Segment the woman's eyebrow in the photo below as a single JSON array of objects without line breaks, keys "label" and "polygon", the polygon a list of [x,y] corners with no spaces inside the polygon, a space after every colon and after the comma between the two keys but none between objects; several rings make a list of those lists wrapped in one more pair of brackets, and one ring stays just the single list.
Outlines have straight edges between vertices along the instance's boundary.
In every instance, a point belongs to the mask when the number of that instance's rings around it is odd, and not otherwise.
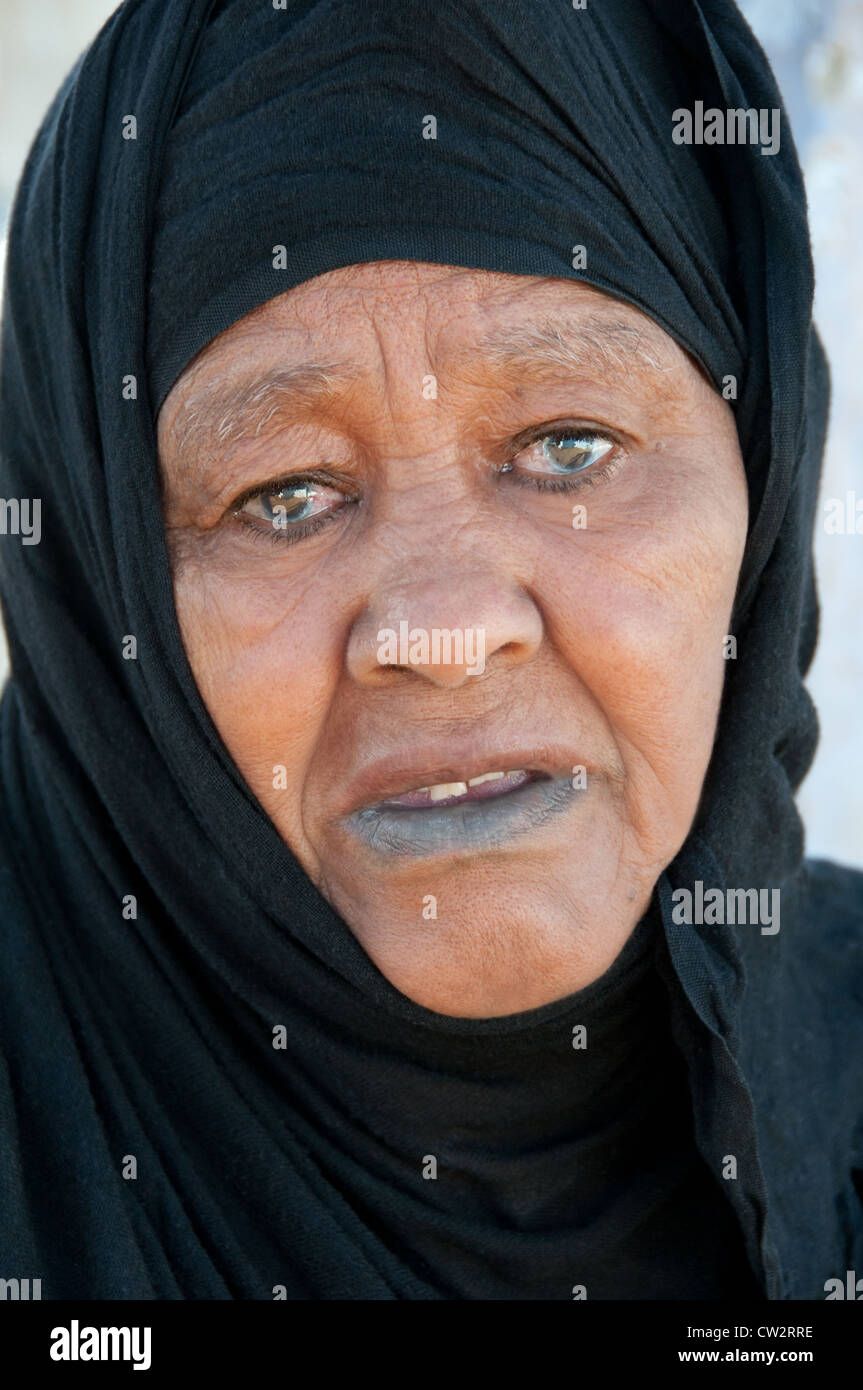
[{"label": "woman's eyebrow", "polygon": [[355,383],[364,372],[360,363],[349,361],[335,362],[308,362],[235,377],[222,375],[209,382],[184,402],[170,428],[170,438],[177,453],[193,455],[212,447],[223,447],[249,437],[259,437],[268,424],[287,410],[326,406],[348,385]]},{"label": "woman's eyebrow", "polygon": [[[489,329],[448,363],[451,371],[468,370],[473,362],[534,381],[565,373],[629,376],[642,380],[646,370],[669,392],[674,375],[672,363],[664,359],[652,334],[629,323],[596,316],[569,321],[557,315],[553,318]],[[324,408],[349,386],[356,383],[366,371],[361,363],[348,360],[297,363],[239,377],[219,375],[183,402],[169,432],[176,454],[193,457],[203,451],[259,437],[284,414],[303,408]]]},{"label": "woman's eyebrow", "polygon": [[617,376],[635,373],[642,377],[646,370],[667,382],[673,371],[673,364],[659,346],[655,334],[622,320],[612,320],[596,315],[571,321],[557,313],[553,318],[490,329],[471,345],[470,354],[505,370],[517,371],[519,375],[540,378],[552,371],[596,374],[597,369]]}]

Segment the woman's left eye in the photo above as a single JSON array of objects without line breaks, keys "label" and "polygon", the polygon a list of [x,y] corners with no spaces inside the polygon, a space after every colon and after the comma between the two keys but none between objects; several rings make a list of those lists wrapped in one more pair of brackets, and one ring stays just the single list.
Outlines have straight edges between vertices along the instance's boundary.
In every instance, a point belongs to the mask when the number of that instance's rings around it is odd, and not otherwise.
[{"label": "woman's left eye", "polygon": [[596,431],[580,428],[561,428],[538,435],[509,460],[500,471],[506,473],[529,473],[540,476],[524,480],[526,484],[549,490],[568,490],[566,480],[589,472],[618,447],[613,439]]}]

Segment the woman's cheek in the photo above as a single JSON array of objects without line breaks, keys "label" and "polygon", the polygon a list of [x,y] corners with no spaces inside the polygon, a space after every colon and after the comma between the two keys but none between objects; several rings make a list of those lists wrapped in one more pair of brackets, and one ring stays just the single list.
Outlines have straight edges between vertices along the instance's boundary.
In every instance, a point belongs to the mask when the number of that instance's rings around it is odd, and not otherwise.
[{"label": "woman's cheek", "polygon": [[545,582],[556,600],[549,606],[550,635],[602,713],[625,763],[628,816],[646,857],[680,846],[694,816],[712,748],[725,671],[724,648],[736,580],[740,536],[681,505],[655,514],[603,520],[590,537],[585,534],[577,552],[567,548],[554,576],[546,572]]},{"label": "woman's cheek", "polygon": [[[258,585],[243,588],[188,569],[175,586],[175,599],[187,657],[205,705],[239,771],[277,824],[282,824],[286,810],[286,794],[297,789],[316,737],[315,711],[325,711],[332,682],[323,623],[307,623],[304,628],[293,622],[292,605],[261,593]],[[297,709],[305,713],[297,720]]]}]

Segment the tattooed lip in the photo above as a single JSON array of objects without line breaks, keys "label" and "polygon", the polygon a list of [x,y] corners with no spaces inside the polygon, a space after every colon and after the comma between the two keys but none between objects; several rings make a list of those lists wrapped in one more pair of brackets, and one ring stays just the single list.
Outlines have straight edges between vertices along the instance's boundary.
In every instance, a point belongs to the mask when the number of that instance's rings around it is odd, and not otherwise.
[{"label": "tattooed lip", "polygon": [[345,820],[346,828],[376,854],[383,856],[423,856],[458,853],[475,853],[496,848],[509,840],[544,826],[548,821],[568,811],[578,799],[587,795],[585,790],[574,790],[571,776],[553,777],[526,768],[485,779],[429,784],[356,811]]}]

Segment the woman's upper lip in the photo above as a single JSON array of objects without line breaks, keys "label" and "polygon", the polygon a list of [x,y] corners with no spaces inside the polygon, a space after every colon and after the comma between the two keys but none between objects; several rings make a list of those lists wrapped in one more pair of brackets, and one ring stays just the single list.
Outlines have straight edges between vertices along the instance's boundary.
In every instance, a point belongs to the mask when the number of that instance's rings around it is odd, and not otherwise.
[{"label": "woman's upper lip", "polygon": [[445,747],[439,743],[408,754],[398,751],[369,763],[347,784],[344,815],[370,808],[383,801],[425,786],[465,781],[495,771],[528,770],[554,778],[572,775],[572,770],[581,760],[568,749],[543,745],[498,744],[491,748],[485,740],[481,748],[477,741],[461,746],[454,740],[447,740]]}]

